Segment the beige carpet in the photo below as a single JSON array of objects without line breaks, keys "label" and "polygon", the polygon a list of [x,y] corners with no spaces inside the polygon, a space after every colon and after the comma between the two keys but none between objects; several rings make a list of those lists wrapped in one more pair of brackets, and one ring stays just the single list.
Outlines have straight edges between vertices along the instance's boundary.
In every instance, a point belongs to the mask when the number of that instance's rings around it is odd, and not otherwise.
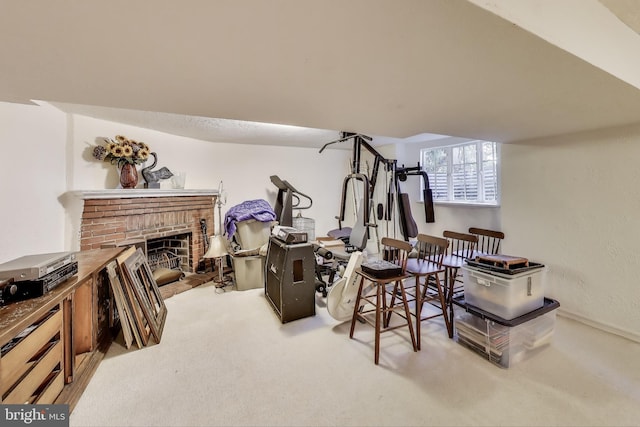
[{"label": "beige carpet", "polygon": [[168,315],[161,343],[141,349],[126,350],[119,341],[113,344],[70,417],[70,426],[407,426],[411,425],[434,426],[605,426],[640,425],[640,345],[558,316],[553,343],[539,353],[509,369],[498,368],[447,337],[442,323],[423,323],[423,351],[413,352],[403,332],[383,334],[380,366],[373,364],[373,333],[369,325],[357,324],[355,340],[348,339],[348,325],[331,319],[318,296],[317,315],[282,325],[266,300],[263,289],[221,292],[208,283],[167,299]]}]

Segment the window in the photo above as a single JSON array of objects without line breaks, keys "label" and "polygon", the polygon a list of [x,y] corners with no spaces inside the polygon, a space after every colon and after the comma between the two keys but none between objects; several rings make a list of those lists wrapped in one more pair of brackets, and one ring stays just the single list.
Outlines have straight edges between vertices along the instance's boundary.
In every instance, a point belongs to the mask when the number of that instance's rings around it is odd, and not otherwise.
[{"label": "window", "polygon": [[422,149],[420,154],[422,167],[428,174],[434,202],[444,202],[495,205],[499,204],[498,175],[498,144],[494,142],[482,141],[474,141],[457,145]]}]

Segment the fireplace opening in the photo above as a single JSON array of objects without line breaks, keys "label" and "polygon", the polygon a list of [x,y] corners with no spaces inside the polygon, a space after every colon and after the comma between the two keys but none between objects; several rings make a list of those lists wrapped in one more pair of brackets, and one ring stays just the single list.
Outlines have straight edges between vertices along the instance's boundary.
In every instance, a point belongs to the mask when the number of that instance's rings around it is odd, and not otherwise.
[{"label": "fireplace opening", "polygon": [[186,271],[189,272],[193,271],[190,250],[191,246],[192,234],[191,232],[168,236],[164,236],[159,238],[148,239],[146,242],[147,254],[147,258],[149,265],[154,273],[162,269],[182,272]]}]

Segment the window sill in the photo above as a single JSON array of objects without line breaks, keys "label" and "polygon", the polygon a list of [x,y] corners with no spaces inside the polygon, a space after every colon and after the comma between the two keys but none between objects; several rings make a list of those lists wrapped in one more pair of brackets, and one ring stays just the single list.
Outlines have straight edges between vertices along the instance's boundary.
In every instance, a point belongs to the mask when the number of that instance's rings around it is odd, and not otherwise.
[{"label": "window sill", "polygon": [[[500,208],[500,204],[481,203],[477,202],[463,202],[441,201],[434,201],[434,205],[452,207],[461,207],[484,208]],[[422,200],[417,203],[424,203]]]}]

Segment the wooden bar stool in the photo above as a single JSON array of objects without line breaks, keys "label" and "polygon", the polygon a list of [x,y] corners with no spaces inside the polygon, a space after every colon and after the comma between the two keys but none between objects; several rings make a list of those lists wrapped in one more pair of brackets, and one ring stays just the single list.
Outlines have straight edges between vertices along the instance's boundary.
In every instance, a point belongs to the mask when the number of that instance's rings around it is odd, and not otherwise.
[{"label": "wooden bar stool", "polygon": [[[374,359],[376,366],[379,362],[380,342],[380,333],[403,327],[408,327],[410,334],[413,350],[417,352],[417,347],[411,315],[403,280],[412,276],[406,273],[407,254],[412,250],[411,245],[407,242],[385,237],[381,242],[384,248],[382,253],[386,255],[386,260],[400,267],[400,273],[389,277],[377,277],[359,268],[355,271],[360,279],[350,330],[350,338],[353,338],[356,323],[360,320],[373,326],[375,330],[375,342]],[[390,319],[394,312],[404,320],[401,324],[390,326]],[[365,287],[365,283],[371,283],[375,289],[375,294],[370,293],[369,286]],[[367,314],[375,313],[373,322]],[[367,303],[374,307],[364,310]]]},{"label": "wooden bar stool", "polygon": [[[418,351],[421,349],[421,322],[443,315],[448,335],[451,339],[453,335],[453,327],[448,314],[445,290],[440,278],[441,274],[444,281],[445,269],[443,265],[443,260],[449,244],[446,239],[422,234],[418,234],[416,247],[418,251],[417,257],[408,260],[406,271],[415,277],[415,301],[416,337]],[[425,302],[437,309],[423,314],[423,309]]]}]

